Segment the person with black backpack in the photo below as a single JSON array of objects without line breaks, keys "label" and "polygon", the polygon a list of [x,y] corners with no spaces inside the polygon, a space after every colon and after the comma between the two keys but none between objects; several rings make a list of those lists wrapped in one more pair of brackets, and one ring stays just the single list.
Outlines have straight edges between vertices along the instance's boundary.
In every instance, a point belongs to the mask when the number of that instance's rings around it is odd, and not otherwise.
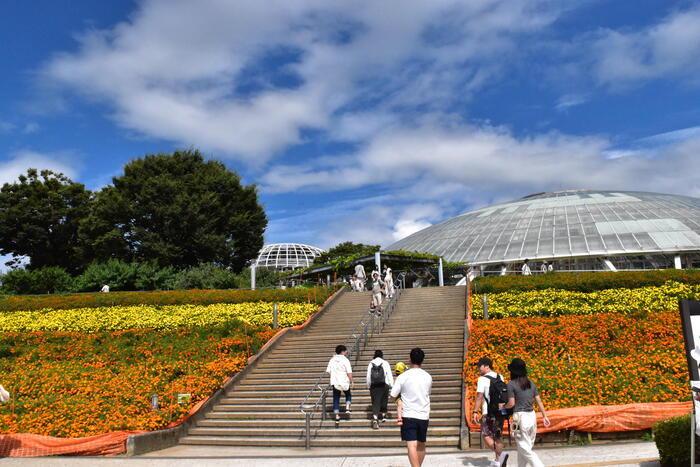
[{"label": "person with black backpack", "polygon": [[[483,357],[475,364],[480,374],[477,383],[476,398],[473,413],[473,419],[475,423],[480,423],[481,433],[486,444],[495,454],[495,461],[492,461],[491,466],[506,467],[508,456],[503,450],[504,446],[502,435],[504,421],[509,415],[507,409],[500,409],[508,402],[507,391],[507,386],[502,376],[493,371],[493,364],[491,358]],[[481,410],[481,417],[478,416]]]},{"label": "person with black backpack", "polygon": [[390,364],[383,358],[383,350],[375,350],[374,355],[374,359],[368,364],[367,373],[367,386],[370,391],[372,406],[372,415],[373,413],[372,426],[373,429],[379,429],[379,422],[384,423],[386,419],[389,389],[393,386],[393,378]]}]

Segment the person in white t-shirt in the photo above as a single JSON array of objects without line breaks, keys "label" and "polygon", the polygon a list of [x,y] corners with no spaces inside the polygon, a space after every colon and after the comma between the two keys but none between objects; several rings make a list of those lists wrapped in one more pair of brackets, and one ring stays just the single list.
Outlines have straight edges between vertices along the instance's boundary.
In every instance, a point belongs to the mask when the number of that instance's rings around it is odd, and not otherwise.
[{"label": "person in white t-shirt", "polygon": [[408,457],[412,467],[421,466],[426,455],[425,446],[429,422],[430,406],[430,396],[432,385],[432,376],[425,371],[421,367],[425,357],[424,351],[419,348],[413,348],[410,353],[411,368],[397,377],[391,390],[391,396],[394,401],[400,396],[402,404],[402,412],[401,419],[397,418],[397,422],[401,427],[401,439],[407,443]]},{"label": "person in white t-shirt", "polygon": [[[488,411],[488,402],[491,378],[499,378],[503,380],[502,375],[496,373],[492,368],[493,364],[491,358],[483,357],[477,361],[476,366],[481,376],[477,380],[476,398],[472,414],[474,423],[479,423],[481,428],[481,433],[488,448],[494,451],[496,460],[491,463],[492,466],[501,466],[507,459],[508,455],[503,452],[504,446],[502,434],[504,419],[497,414],[490,414]],[[479,409],[481,409],[481,417],[479,417]]]},{"label": "person in white t-shirt", "polygon": [[108,293],[110,290],[109,286],[106,284],[105,283],[101,289],[101,292],[104,293]]},{"label": "person in white t-shirt", "polygon": [[330,383],[333,387],[333,409],[335,416],[335,423],[338,428],[340,419],[340,402],[341,392],[345,393],[346,409],[346,413],[350,415],[351,411],[352,394],[351,391],[354,386],[351,364],[347,357],[347,347],[341,344],[336,347],[335,351],[336,355],[331,358],[327,366],[326,372],[330,374]]},{"label": "person in white t-shirt", "polygon": [[532,274],[529,265],[529,259],[525,259],[523,264],[521,268],[521,271],[522,275],[526,275],[528,276]]},{"label": "person in white t-shirt", "polygon": [[359,264],[355,266],[355,275],[359,281],[358,285],[359,291],[364,291],[365,289],[365,285],[367,277],[363,264]]}]

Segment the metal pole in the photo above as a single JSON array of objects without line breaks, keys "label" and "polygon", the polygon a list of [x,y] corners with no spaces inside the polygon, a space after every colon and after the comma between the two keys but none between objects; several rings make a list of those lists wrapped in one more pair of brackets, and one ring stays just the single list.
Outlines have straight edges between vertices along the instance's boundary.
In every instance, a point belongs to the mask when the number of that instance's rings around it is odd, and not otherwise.
[{"label": "metal pole", "polygon": [[488,320],[488,306],[487,295],[485,292],[483,295],[482,293],[483,312],[483,316],[484,320]]},{"label": "metal pole", "polygon": [[443,265],[443,261],[442,258],[439,258],[439,265],[438,274],[439,282],[439,286],[442,287],[444,286]]},{"label": "metal pole", "polygon": [[278,311],[279,313],[278,303],[274,303],[273,308],[273,329],[277,329],[278,327]]},{"label": "metal pole", "polygon": [[305,449],[308,450],[310,449],[310,436],[311,418],[310,420],[311,415],[309,411],[308,410],[305,414]]},{"label": "metal pole", "polygon": [[252,265],[250,269],[251,269],[251,289],[254,290],[255,290],[256,286],[256,266]]},{"label": "metal pole", "polygon": [[695,416],[696,418],[694,403],[693,408],[691,412],[691,449],[690,458],[691,462],[690,463],[691,467],[695,467]]},{"label": "metal pole", "polygon": [[322,400],[322,421],[325,421],[327,416],[327,391],[325,390],[323,391]]},{"label": "metal pole", "polygon": [[382,271],[381,273],[381,256],[380,252],[375,252],[375,261],[377,270],[379,273],[381,278]]}]

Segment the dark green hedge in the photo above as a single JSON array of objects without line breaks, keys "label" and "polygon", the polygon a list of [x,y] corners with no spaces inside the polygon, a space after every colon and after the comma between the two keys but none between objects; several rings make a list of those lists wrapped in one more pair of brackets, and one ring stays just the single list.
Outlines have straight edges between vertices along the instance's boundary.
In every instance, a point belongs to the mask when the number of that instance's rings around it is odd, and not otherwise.
[{"label": "dark green hedge", "polygon": [[527,291],[548,289],[553,288],[573,291],[586,292],[615,288],[636,288],[661,285],[670,280],[684,283],[695,284],[700,283],[700,270],[687,270],[665,269],[667,270],[603,272],[569,273],[564,272],[529,276],[516,275],[481,277],[476,279],[473,284],[473,293],[494,293],[512,291]]},{"label": "dark green hedge", "polygon": [[138,292],[121,292],[47,295],[0,296],[0,312],[5,311],[35,310],[48,308],[57,309],[86,308],[125,305],[172,305],[189,304],[202,305],[220,303],[237,303],[262,301],[267,302],[307,302],[322,305],[337,289],[316,287],[312,288],[241,290],[190,290],[168,291]]},{"label": "dark green hedge", "polygon": [[655,442],[660,455],[661,465],[664,467],[685,467],[690,465],[690,415],[685,415],[658,422],[653,426],[653,430]]}]

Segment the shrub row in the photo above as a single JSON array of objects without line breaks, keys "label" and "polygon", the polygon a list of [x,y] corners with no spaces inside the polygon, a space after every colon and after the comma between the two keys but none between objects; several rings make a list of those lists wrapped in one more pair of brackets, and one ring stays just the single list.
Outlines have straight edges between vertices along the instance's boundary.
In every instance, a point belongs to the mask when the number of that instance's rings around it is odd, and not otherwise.
[{"label": "shrub row", "polygon": [[651,286],[661,285],[670,280],[690,284],[700,284],[700,270],[684,270],[668,269],[666,270],[604,272],[566,273],[541,274],[530,276],[515,275],[478,277],[473,284],[473,290],[477,293],[490,293],[541,290],[551,288],[583,292],[590,292],[607,289],[620,288],[630,289]]},{"label": "shrub row", "polygon": [[691,437],[691,418],[689,414],[684,416],[676,417],[656,423],[653,427],[654,438],[660,457],[660,462],[663,467],[684,467],[690,465]]},{"label": "shrub row", "polygon": [[[203,264],[197,267],[181,270],[170,267],[161,268],[152,263],[129,263],[114,259],[106,262],[92,264],[80,275],[73,277],[63,269],[58,267],[47,267],[34,270],[14,269],[0,277],[3,292],[11,294],[35,294],[98,291],[106,284],[113,290],[175,290],[198,289],[222,289],[250,287],[250,270],[246,269],[238,275],[230,270],[213,264]],[[275,286],[278,280],[278,274],[269,269],[259,268],[256,272],[256,283],[258,287]]]},{"label": "shrub row", "polygon": [[317,288],[302,289],[216,290],[193,290],[138,292],[120,292],[58,295],[26,296],[0,296],[0,311],[21,311],[51,309],[95,308],[100,307],[140,305],[204,305],[225,303],[230,304],[250,302],[278,302],[309,303],[321,306],[335,289],[317,287]]},{"label": "shrub row", "polygon": [[[588,293],[555,289],[550,289],[534,291],[493,293],[487,294],[488,316],[492,318],[539,316],[588,315],[603,312],[613,312],[627,314],[641,311],[654,312],[677,309],[679,299],[700,300],[700,285],[693,285],[676,282],[668,282],[662,286],[645,287],[633,289],[608,289]],[[474,294],[472,298],[472,316],[477,319],[483,316],[483,294]]]}]

